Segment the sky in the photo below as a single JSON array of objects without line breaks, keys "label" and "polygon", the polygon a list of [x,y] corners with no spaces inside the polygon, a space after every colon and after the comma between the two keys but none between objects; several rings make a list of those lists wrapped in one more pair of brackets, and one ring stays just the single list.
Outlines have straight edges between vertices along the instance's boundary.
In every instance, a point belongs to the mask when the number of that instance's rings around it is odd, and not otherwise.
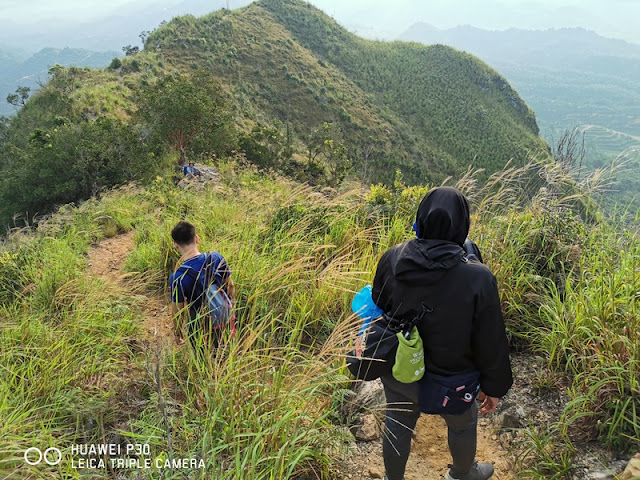
[{"label": "sky", "polygon": [[[344,26],[358,34],[371,38],[392,39],[397,37],[415,22],[422,21],[440,28],[449,28],[459,25],[471,25],[481,28],[500,30],[511,28],[542,29],[580,26],[595,31],[604,36],[621,39],[640,44],[640,30],[636,24],[640,16],[640,0],[376,0],[311,0],[313,4],[331,15]],[[184,2],[217,5],[211,9],[217,8],[220,2],[211,0],[0,0],[0,29],[2,20],[27,26],[43,21],[63,20],[71,23],[98,20],[126,7],[135,6],[138,10],[154,4],[156,8],[176,6]],[[232,7],[238,0],[229,0]]]},{"label": "sky", "polygon": [[640,30],[637,23],[640,18],[640,0],[387,0],[312,0],[312,3],[321,8],[338,20],[368,36],[371,30],[377,30],[388,35],[406,30],[413,22],[422,21],[442,29],[454,27],[458,25],[467,25],[494,30],[502,30],[510,28],[539,29],[570,27],[581,27],[593,30],[604,36],[622,39],[640,44]]}]

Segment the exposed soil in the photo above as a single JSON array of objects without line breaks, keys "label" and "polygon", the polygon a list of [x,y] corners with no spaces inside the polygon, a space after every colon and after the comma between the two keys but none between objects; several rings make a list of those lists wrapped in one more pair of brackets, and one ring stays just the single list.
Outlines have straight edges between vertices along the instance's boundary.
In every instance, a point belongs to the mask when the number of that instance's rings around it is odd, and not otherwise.
[{"label": "exposed soil", "polygon": [[[569,399],[567,392],[568,385],[567,380],[553,375],[546,367],[545,360],[526,354],[512,354],[512,363],[514,378],[514,386],[500,402],[496,412],[479,418],[477,460],[483,462],[493,462],[495,469],[494,480],[517,479],[515,468],[517,458],[524,450],[527,427],[544,428],[558,422]],[[446,425],[439,416],[423,415],[418,422],[404,480],[436,480],[444,478],[452,461],[448,450]],[[612,480],[623,471],[631,455],[612,451],[595,441],[585,442],[575,438],[576,453],[570,478],[578,480],[589,479]],[[353,453],[341,470],[343,478],[358,480],[382,478],[384,473],[381,439],[368,442],[356,442]],[[382,413],[384,405],[379,403],[374,409]],[[383,398],[375,402],[385,402]]]},{"label": "exposed soil", "polygon": [[134,292],[138,295],[145,297],[142,302],[143,306],[143,314],[142,323],[144,327],[144,340],[148,342],[158,342],[162,344],[172,343],[174,339],[172,324],[166,300],[162,295],[152,294],[141,289],[135,277],[128,275],[123,271],[126,258],[135,247],[134,232],[132,231],[109,238],[102,241],[88,252],[89,260],[88,264],[90,273],[105,280],[106,288],[120,289],[124,292]]},{"label": "exposed soil", "polygon": [[[444,478],[448,470],[448,466],[452,461],[447,444],[447,430],[445,422],[439,416],[429,415],[422,415],[418,423],[405,475],[405,480],[434,480]],[[478,449],[476,457],[480,461],[492,462],[496,472],[492,478],[498,480],[510,480],[516,478],[511,472],[508,452],[497,439],[497,435],[491,423],[481,417],[479,421],[478,434]],[[370,443],[357,443],[357,450],[350,459],[344,470],[344,478],[359,480],[366,480],[374,478],[382,478],[384,473],[381,439]]]}]

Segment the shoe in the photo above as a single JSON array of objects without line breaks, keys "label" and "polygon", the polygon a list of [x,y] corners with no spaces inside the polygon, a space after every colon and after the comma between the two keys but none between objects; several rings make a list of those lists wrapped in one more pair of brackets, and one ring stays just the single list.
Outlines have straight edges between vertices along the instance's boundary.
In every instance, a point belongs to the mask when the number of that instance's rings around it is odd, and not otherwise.
[{"label": "shoe", "polygon": [[453,468],[446,474],[445,480],[486,480],[492,477],[494,472],[494,468],[492,464],[488,463],[482,463],[474,462],[469,472],[465,474],[458,474],[452,473]]}]

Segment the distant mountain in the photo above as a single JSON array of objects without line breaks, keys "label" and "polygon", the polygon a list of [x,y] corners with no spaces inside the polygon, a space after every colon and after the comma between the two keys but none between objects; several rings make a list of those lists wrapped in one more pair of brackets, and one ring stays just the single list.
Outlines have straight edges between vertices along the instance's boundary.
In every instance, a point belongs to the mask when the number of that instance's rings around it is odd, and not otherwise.
[{"label": "distant mountain", "polygon": [[114,52],[95,52],[90,50],[65,48],[63,49],[45,48],[28,58],[21,60],[5,50],[0,50],[0,115],[10,115],[16,110],[6,102],[7,95],[14,92],[18,86],[26,86],[30,88],[32,95],[39,88],[40,84],[46,83],[49,68],[57,64],[67,67],[72,65],[80,67],[102,68],[107,66],[112,59],[122,53]]},{"label": "distant mountain", "polygon": [[[25,25],[3,20],[0,30],[0,42],[9,45],[18,45],[22,48],[34,51],[47,47],[63,48],[67,47],[76,48],[80,47],[92,50],[120,50],[123,45],[140,44],[139,33],[152,30],[163,21],[167,21],[176,16],[187,14],[201,15],[227,6],[227,0],[185,0],[179,3],[168,0],[157,0],[151,3],[146,2],[142,5],[134,2],[125,5],[112,14],[99,20],[80,23],[72,23],[65,18],[51,19],[37,23]],[[229,0],[228,4],[232,8],[244,7],[252,0]]]},{"label": "distant mountain", "polygon": [[494,60],[507,61],[515,63],[522,62],[544,65],[567,66],[560,62],[573,59],[604,56],[640,59],[640,46],[620,40],[605,38],[592,31],[581,28],[571,28],[540,30],[509,29],[502,31],[493,31],[481,29],[468,25],[442,30],[425,23],[416,23],[400,36],[400,40],[431,44],[436,43],[445,43],[463,50],[473,50],[483,57]]},{"label": "distant mountain", "polygon": [[400,40],[419,42],[425,44],[445,44],[476,55],[498,70],[513,85],[535,112],[542,134],[552,146],[556,143],[564,131],[579,127],[584,132],[587,165],[593,168],[608,164],[616,157],[627,163],[627,169],[618,179],[617,192],[612,198],[624,204],[634,201],[634,208],[640,208],[638,193],[640,189],[640,46],[617,40],[605,38],[593,32],[578,28],[538,31],[512,29],[504,31],[489,31],[467,26],[458,27],[442,31],[429,24],[418,23],[401,35]]},{"label": "distant mountain", "polygon": [[504,31],[488,31],[466,25],[442,31],[429,24],[417,23],[398,38],[428,44],[445,44],[478,56],[502,73],[535,111],[543,135],[550,141],[557,138],[560,131],[584,125],[593,156],[603,154],[609,156],[616,155],[639,143],[640,131],[640,46],[623,41],[605,38],[593,32],[579,28],[537,31],[512,29]]}]

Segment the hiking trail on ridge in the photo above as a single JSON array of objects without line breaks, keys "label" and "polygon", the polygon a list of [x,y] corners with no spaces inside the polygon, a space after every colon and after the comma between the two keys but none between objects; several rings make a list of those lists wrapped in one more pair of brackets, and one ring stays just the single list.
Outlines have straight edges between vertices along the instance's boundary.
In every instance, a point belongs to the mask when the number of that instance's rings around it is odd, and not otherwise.
[{"label": "hiking trail on ridge", "polygon": [[[102,240],[88,252],[88,265],[90,274],[105,281],[105,287],[120,290],[124,294],[141,295],[145,297],[143,311],[144,342],[152,343],[176,345],[166,298],[162,295],[151,293],[143,288],[135,275],[130,275],[123,271],[127,256],[135,249],[134,230]],[[446,473],[451,459],[447,445],[446,425],[440,417],[431,415],[422,415],[418,423],[404,480],[435,480],[442,479]],[[371,442],[357,442],[354,454],[348,458],[341,470],[344,479],[363,480],[382,478],[384,471],[381,443],[380,439]],[[480,461],[493,461],[495,469],[494,480],[511,480],[515,477],[510,473],[509,454],[497,439],[492,423],[480,416],[478,427],[478,452],[477,456]]]},{"label": "hiking trail on ridge", "polygon": [[130,275],[124,272],[124,264],[127,257],[135,248],[134,231],[125,233],[104,239],[96,246],[90,249],[88,253],[88,261],[89,271],[92,275],[104,280],[109,288],[121,289],[124,293],[144,296],[143,316],[144,340],[150,342],[156,341],[163,344],[174,343],[173,329],[167,303],[161,294],[150,293],[139,286],[141,282],[137,282],[135,275]]}]

